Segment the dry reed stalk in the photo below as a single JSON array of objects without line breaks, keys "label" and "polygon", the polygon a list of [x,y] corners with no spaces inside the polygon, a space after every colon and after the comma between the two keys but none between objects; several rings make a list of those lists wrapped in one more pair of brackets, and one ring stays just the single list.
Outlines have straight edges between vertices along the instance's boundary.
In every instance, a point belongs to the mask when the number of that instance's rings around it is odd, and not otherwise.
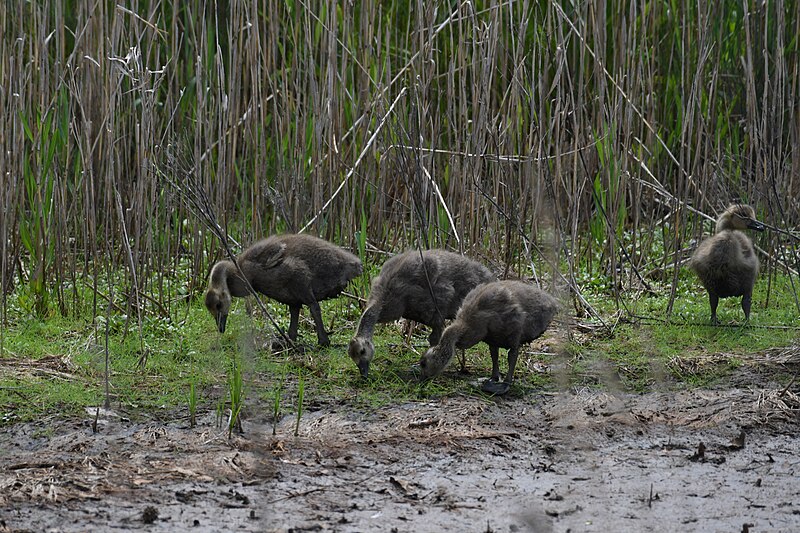
[{"label": "dry reed stalk", "polygon": [[[333,5],[317,0],[293,3],[232,0],[226,8],[201,2],[142,2],[133,6],[48,1],[16,4],[0,13],[1,74],[0,195],[4,208],[0,221],[0,283],[28,287],[40,267],[55,312],[68,313],[90,306],[97,317],[97,294],[120,267],[126,313],[140,325],[147,313],[173,315],[179,278],[196,294],[219,251],[185,199],[166,190],[152,168],[168,144],[190,145],[193,170],[225,232],[247,242],[268,233],[304,229],[353,247],[362,225],[371,249],[395,251],[417,241],[485,256],[503,271],[552,282],[561,271],[580,308],[579,270],[605,279],[621,307],[643,266],[673,270],[671,292],[676,297],[677,273],[687,241],[702,234],[704,219],[736,199],[751,202],[777,227],[797,225],[800,158],[797,151],[800,72],[796,35],[800,20],[797,2],[681,4],[677,10],[654,2],[533,3],[526,0],[491,3],[478,11],[474,3],[458,2],[449,12],[428,1]],[[765,263],[769,277],[798,254],[774,237],[758,242],[775,261]],[[68,118],[68,129],[46,165],[48,114]],[[39,220],[38,232],[27,248],[19,233]],[[52,184],[52,212],[39,200],[48,183]],[[77,290],[89,278],[93,296]]]}]

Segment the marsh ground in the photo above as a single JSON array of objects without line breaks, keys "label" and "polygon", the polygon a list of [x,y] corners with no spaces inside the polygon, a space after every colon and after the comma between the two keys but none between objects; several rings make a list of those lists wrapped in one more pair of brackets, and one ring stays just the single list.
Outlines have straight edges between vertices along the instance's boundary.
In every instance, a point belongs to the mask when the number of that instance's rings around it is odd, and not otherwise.
[{"label": "marsh ground", "polygon": [[208,411],[192,429],[183,413],[164,412],[157,416],[108,411],[100,413],[93,432],[94,414],[68,419],[55,417],[7,426],[0,435],[0,531],[87,531],[136,530],[159,531],[473,531],[478,532],[555,531],[797,531],[800,526],[800,463],[796,396],[773,380],[775,373],[745,364],[713,388],[666,390],[635,394],[584,389],[547,393],[535,392],[494,399],[459,394],[368,409],[322,401],[306,407],[295,437],[295,416],[287,415],[273,428],[269,406],[250,402],[244,418],[244,433],[230,438]]}]

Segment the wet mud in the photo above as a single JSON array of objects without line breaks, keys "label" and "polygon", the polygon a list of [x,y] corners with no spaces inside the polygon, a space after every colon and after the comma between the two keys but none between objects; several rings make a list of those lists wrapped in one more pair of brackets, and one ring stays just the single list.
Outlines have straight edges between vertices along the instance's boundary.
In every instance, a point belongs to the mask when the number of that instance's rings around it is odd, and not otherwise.
[{"label": "wet mud", "polygon": [[555,532],[582,531],[800,531],[800,462],[796,396],[764,383],[758,387],[660,392],[638,395],[585,390],[494,399],[458,396],[364,411],[328,403],[304,414],[295,437],[295,417],[286,415],[273,435],[273,421],[252,405],[244,422],[244,434],[229,436],[208,412],[193,429],[185,421],[130,420],[112,411],[70,422],[56,418],[5,427],[0,436],[0,531],[334,531],[339,532],[394,531]]}]

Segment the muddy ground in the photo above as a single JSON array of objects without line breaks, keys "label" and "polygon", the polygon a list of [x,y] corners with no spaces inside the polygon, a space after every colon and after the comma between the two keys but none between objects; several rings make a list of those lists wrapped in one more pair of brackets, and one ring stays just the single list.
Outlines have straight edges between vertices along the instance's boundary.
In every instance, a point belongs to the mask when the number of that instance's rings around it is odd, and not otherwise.
[{"label": "muddy ground", "polygon": [[797,396],[776,383],[750,374],[733,377],[729,387],[657,392],[641,395],[584,390],[496,399],[459,396],[381,408],[367,412],[327,404],[305,413],[295,438],[293,416],[286,416],[272,436],[272,421],[252,405],[244,424],[245,433],[229,439],[209,412],[194,429],[185,421],[130,420],[115,412],[102,412],[94,434],[91,416],[69,422],[58,418],[4,427],[0,435],[0,531],[257,531],[414,532],[717,531],[800,531],[800,445]]}]

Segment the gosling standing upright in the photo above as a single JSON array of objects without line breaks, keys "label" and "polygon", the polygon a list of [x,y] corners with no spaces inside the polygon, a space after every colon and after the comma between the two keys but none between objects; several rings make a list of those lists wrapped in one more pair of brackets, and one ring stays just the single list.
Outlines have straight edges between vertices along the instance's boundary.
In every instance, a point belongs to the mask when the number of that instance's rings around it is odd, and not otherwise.
[{"label": "gosling standing upright", "polygon": [[[323,324],[319,302],[338,296],[352,278],[362,274],[362,264],[356,256],[329,242],[312,236],[300,234],[284,234],[260,240],[236,257],[241,271],[256,291],[289,306],[291,319],[288,334],[291,341],[296,341],[301,305],[307,305],[314,320],[319,345],[329,346],[329,340]],[[248,295],[248,288],[233,262],[224,260],[214,264],[209,279],[209,286],[205,296],[205,305],[215,319],[220,332],[224,333],[232,296],[243,297]]]},{"label": "gosling standing upright", "polygon": [[[482,387],[484,391],[495,394],[505,394],[512,383],[520,346],[537,338],[546,330],[558,310],[558,302],[546,292],[521,281],[506,280],[480,285],[466,297],[453,322],[444,330],[439,344],[429,349],[420,359],[421,377],[425,380],[440,374],[452,357],[456,347],[466,349],[482,341],[489,346],[492,359],[492,376]],[[504,381],[500,384],[499,351],[500,347],[508,349],[508,369]]]},{"label": "gosling standing upright", "polygon": [[429,338],[431,347],[439,342],[446,319],[453,318],[466,295],[477,286],[495,279],[489,270],[479,263],[452,252],[434,249],[420,252],[416,250],[406,252],[393,257],[384,264],[379,276],[373,280],[366,308],[361,317],[355,337],[350,342],[348,353],[358,367],[363,377],[367,377],[371,360],[374,355],[373,333],[376,323],[383,323],[405,318],[424,324],[432,328]]},{"label": "gosling standing upright", "polygon": [[763,232],[764,226],[755,219],[755,211],[748,205],[732,205],[718,218],[715,235],[703,241],[692,256],[689,266],[697,275],[708,292],[711,310],[711,322],[717,325],[717,309],[719,298],[742,296],[741,305],[747,322],[750,316],[752,291],[759,268],[759,263],[752,242],[742,230],[749,229]]}]

